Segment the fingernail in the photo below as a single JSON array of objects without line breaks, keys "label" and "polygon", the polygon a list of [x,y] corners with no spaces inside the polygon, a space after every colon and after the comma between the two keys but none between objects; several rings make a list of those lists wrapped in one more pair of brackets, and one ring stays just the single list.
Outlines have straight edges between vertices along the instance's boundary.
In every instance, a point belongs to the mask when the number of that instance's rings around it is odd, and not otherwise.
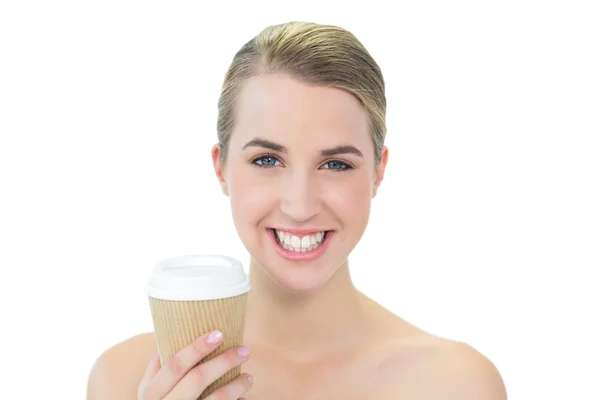
[{"label": "fingernail", "polygon": [[254,382],[253,381],[253,376],[251,375],[247,375],[247,378],[250,383]]},{"label": "fingernail", "polygon": [[247,347],[243,346],[237,349],[237,354],[242,357],[246,357],[250,354],[250,350]]},{"label": "fingernail", "polygon": [[216,331],[212,331],[207,338],[207,342],[211,344],[215,344],[219,342],[222,338],[222,333],[218,330],[214,330]]}]

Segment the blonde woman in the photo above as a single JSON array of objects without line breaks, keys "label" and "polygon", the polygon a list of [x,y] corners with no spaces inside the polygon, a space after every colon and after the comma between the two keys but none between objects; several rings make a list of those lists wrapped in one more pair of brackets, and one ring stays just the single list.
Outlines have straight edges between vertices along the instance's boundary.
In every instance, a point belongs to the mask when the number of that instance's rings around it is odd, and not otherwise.
[{"label": "blonde woman", "polygon": [[223,341],[219,334],[205,335],[173,357],[161,369],[153,333],[142,334],[115,345],[100,356],[90,374],[87,399],[125,399],[154,400],[197,399],[205,388],[235,365],[243,365],[240,377],[211,394],[208,400],[232,400],[242,398],[253,400],[368,399],[427,399],[498,400],[507,398],[503,382],[495,366],[471,346],[427,333],[388,311],[355,288],[349,272],[348,257],[363,235],[369,219],[371,202],[383,180],[389,152],[384,143],[386,132],[386,101],[383,76],[377,64],[354,35],[340,27],[298,22],[269,26],[239,50],[226,74],[218,106],[218,143],[211,149],[214,168],[224,194],[229,197],[236,230],[251,256],[249,273],[253,289],[248,298],[244,346],[230,350],[208,362],[197,364]]}]

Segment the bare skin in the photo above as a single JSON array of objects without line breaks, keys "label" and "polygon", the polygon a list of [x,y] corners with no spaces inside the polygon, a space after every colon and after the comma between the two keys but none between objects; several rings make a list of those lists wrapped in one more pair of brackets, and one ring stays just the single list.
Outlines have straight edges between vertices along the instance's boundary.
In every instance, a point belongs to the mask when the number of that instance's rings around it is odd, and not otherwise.
[{"label": "bare skin", "polygon": [[[384,369],[389,368],[392,353],[406,350],[420,340],[434,337],[398,318],[366,296],[359,295],[360,308],[364,313],[363,325],[361,329],[356,329],[345,343],[341,340],[328,350],[324,349],[314,354],[291,353],[250,340],[251,334],[247,335],[253,355],[242,367],[242,371],[251,373],[255,377],[254,386],[245,397],[251,399],[379,399],[385,391],[390,391]],[[399,341],[400,337],[405,339],[404,345]]]},{"label": "bare skin", "polygon": [[[366,296],[361,294],[365,309],[371,314],[368,332],[372,335],[370,339],[343,353],[335,354],[323,353],[321,359],[303,360],[291,360],[264,343],[253,343],[250,339],[251,334],[246,334],[244,341],[251,350],[251,356],[242,366],[242,373],[250,373],[254,378],[253,387],[243,396],[248,400],[316,400],[337,399],[360,400],[380,400],[406,398],[417,400],[463,399],[506,399],[506,392],[502,381],[495,367],[485,357],[469,346],[432,335],[399,318]],[[108,362],[113,368],[114,377],[123,380],[120,384],[122,397],[110,396],[114,400],[135,398],[138,387],[147,366],[156,350],[155,334],[149,331],[123,342],[109,350],[110,358]],[[457,382],[464,386],[458,387]]]},{"label": "bare skin", "polygon": [[[220,147],[216,144],[211,151],[214,169],[224,194],[230,197],[233,220],[239,237],[251,255],[250,270],[251,291],[248,296],[244,343],[252,353],[241,370],[254,376],[253,387],[243,396],[249,400],[320,400],[331,399],[380,400],[405,398],[413,400],[425,399],[502,400],[507,397],[499,373],[487,359],[469,346],[429,334],[391,313],[356,289],[349,273],[348,257],[367,227],[371,203],[383,179],[389,152],[384,147],[380,160],[376,161],[366,113],[357,99],[340,89],[308,86],[289,77],[275,74],[252,77],[245,85],[239,97],[235,128],[232,132],[227,159],[222,161]],[[115,368],[123,372],[109,379],[123,380],[123,390],[133,399],[145,369],[155,350],[154,335],[150,333],[135,337],[117,346],[105,357],[106,371]],[[321,255],[308,261],[300,261],[286,255],[273,240],[272,229],[287,231],[328,231],[329,243]]]}]

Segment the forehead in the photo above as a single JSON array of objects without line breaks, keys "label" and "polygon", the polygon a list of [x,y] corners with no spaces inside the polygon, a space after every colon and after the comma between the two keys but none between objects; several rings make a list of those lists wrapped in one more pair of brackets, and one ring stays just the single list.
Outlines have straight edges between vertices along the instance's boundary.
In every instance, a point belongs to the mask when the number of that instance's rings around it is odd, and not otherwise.
[{"label": "forehead", "polygon": [[238,97],[235,128],[231,140],[240,143],[259,136],[281,141],[291,145],[298,140],[331,144],[335,145],[342,141],[358,146],[369,146],[370,140],[367,115],[359,100],[343,89],[309,86],[284,74],[256,75],[246,81]]}]

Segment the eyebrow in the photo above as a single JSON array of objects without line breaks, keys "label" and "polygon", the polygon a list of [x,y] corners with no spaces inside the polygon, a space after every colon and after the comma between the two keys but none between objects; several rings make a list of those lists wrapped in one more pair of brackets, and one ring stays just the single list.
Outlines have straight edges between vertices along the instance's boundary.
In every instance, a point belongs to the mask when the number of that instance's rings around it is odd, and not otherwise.
[{"label": "eyebrow", "polygon": [[[278,152],[284,153],[288,153],[288,149],[284,146],[269,140],[261,138],[254,138],[244,145],[242,149],[243,150],[249,147],[260,147],[269,149]],[[364,157],[362,152],[354,146],[350,145],[342,145],[327,149],[321,150],[320,154],[325,157],[330,156],[344,154],[352,154],[356,155],[360,157]]]}]

